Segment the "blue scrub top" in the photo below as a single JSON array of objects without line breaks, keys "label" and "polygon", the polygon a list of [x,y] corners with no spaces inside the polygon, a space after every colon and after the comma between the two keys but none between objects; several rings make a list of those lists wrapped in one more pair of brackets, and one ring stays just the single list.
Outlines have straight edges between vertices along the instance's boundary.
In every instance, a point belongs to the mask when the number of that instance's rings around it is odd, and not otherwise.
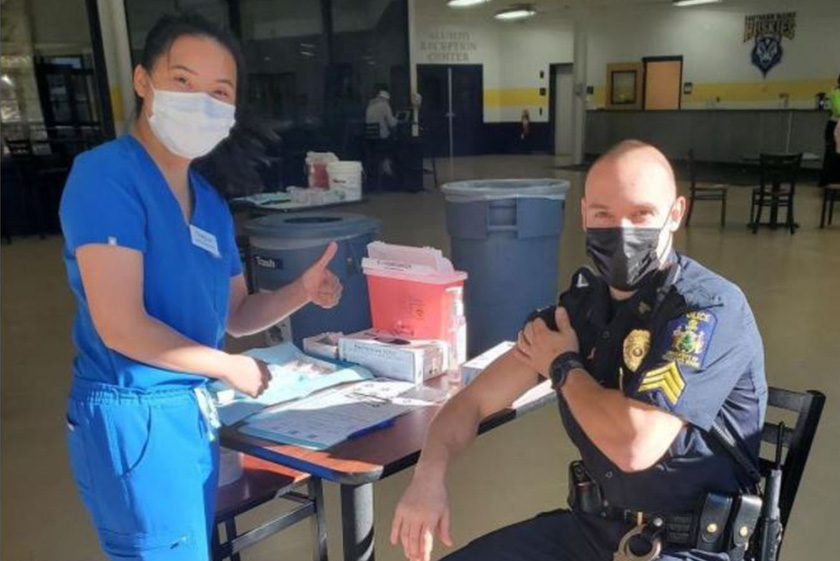
[{"label": "blue scrub top", "polygon": [[146,312],[185,336],[205,346],[222,348],[228,312],[230,280],[242,272],[232,218],[225,199],[192,168],[188,174],[193,195],[193,211],[190,226],[186,223],[178,201],[152,158],[134,137],[126,135],[79,155],[75,160],[61,200],[60,217],[65,240],[64,256],[70,285],[79,304],[73,334],[77,355],[74,362],[74,375],[81,379],[143,390],[163,386],[194,386],[208,381],[205,377],[160,368],[138,362],[106,347],[99,336],[92,320],[75,253],[78,248],[87,244],[108,244],[132,249],[143,253],[143,295]]}]

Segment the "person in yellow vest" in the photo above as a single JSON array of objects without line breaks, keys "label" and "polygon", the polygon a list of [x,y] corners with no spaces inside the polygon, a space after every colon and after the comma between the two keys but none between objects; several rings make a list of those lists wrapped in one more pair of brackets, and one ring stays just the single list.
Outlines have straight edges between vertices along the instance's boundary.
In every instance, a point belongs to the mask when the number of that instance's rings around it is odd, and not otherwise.
[{"label": "person in yellow vest", "polygon": [[838,153],[838,143],[837,138],[840,134],[838,124],[840,120],[840,76],[838,76],[837,86],[830,92],[826,98],[826,105],[831,113],[825,129],[824,137],[825,141],[825,152],[823,162],[823,167],[820,179],[820,186],[824,186],[830,184],[840,183],[840,153]]}]

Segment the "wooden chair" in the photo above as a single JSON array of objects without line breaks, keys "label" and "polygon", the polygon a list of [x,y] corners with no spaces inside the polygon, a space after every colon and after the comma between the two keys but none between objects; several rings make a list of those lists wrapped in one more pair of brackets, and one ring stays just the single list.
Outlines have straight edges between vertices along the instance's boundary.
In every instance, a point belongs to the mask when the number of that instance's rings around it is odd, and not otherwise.
[{"label": "wooden chair", "polygon": [[779,208],[786,207],[787,212],[785,225],[789,228],[791,234],[795,233],[796,224],[794,220],[794,205],[796,184],[801,166],[802,154],[759,154],[760,166],[759,170],[760,180],[759,186],[753,189],[751,203],[750,217],[753,233],[757,232],[761,219],[762,209],[766,206],[770,207],[770,226],[774,228],[777,224],[777,216]]},{"label": "wooden chair", "polygon": [[833,221],[834,205],[837,200],[840,200],[840,184],[831,184],[823,187],[823,198],[821,215],[820,228],[824,228],[826,224],[832,225]]},{"label": "wooden chair", "polygon": [[690,194],[688,210],[685,223],[686,227],[690,226],[691,219],[694,207],[696,201],[721,201],[721,212],[720,219],[721,227],[725,227],[727,204],[728,186],[723,184],[707,185],[698,185],[696,175],[696,162],[694,158],[694,152],[693,149],[688,152],[688,158],[690,185]]},{"label": "wooden chair", "polygon": [[[783,527],[787,526],[825,403],[826,396],[818,391],[797,392],[770,386],[768,396],[768,416],[790,416],[791,412],[795,418],[792,429],[787,427],[784,421],[776,422],[769,420],[765,422],[762,433],[762,442],[769,444],[759,461],[759,470],[766,481],[776,462],[763,456],[781,458],[782,474],[779,502],[780,521]],[[747,558],[756,561],[776,561],[776,559],[767,559],[758,552],[757,542],[759,531],[753,537],[754,542],[749,550]],[[762,488],[766,491],[766,482]],[[780,442],[782,449],[777,449]]]},{"label": "wooden chair", "polygon": [[[216,510],[216,530],[213,537],[213,561],[227,560],[240,561],[240,552],[306,519],[311,519],[313,535],[313,561],[328,561],[322,483],[318,478],[250,456],[245,456],[243,463],[244,474],[240,479],[219,489]],[[271,519],[255,528],[240,534],[236,522],[236,517],[276,499],[297,503],[295,508]],[[220,537],[219,526],[225,526],[224,542]],[[299,490],[306,486],[305,493]]]}]

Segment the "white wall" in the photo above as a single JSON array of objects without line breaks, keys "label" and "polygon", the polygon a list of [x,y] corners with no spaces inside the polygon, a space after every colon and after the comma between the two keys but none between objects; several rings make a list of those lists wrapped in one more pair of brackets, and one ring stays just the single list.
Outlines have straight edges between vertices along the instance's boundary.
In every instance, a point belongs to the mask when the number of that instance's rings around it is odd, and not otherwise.
[{"label": "white wall", "polygon": [[[541,23],[535,19],[518,24],[500,24],[500,85],[502,100],[501,121],[515,121],[519,119],[523,109],[528,109],[532,121],[548,121],[548,91],[550,78],[549,65],[556,63],[573,63],[573,31],[571,25]],[[546,97],[534,98],[534,94],[539,92],[540,88],[546,88]]]},{"label": "white wall", "polygon": [[[498,89],[500,85],[500,59],[498,46],[500,41],[498,29],[488,22],[470,21],[456,17],[446,20],[435,18],[430,19],[418,18],[415,23],[415,39],[412,48],[412,65],[423,64],[479,64],[483,66],[483,82],[485,91]],[[485,102],[484,117],[486,122],[500,121],[499,107],[489,107]]]},{"label": "white wall", "polygon": [[[785,101],[779,98],[779,93],[789,93],[791,107],[814,107],[815,82],[833,80],[840,71],[840,0],[775,0],[742,1],[685,8],[667,6],[642,6],[593,12],[589,28],[588,59],[588,82],[597,87],[604,87],[607,63],[636,62],[647,56],[682,55],[684,59],[683,80],[701,86],[699,92],[683,98],[683,108],[720,107],[783,107]],[[769,72],[765,80],[759,69],[752,65],[750,55],[754,41],[743,42],[744,21],[745,15],[769,13],[795,11],[797,27],[795,39],[782,38],[783,57],[781,62]]]},{"label": "white wall", "polygon": [[[590,9],[587,19],[588,39],[587,82],[597,89],[588,106],[595,108],[603,105],[607,63],[640,61],[647,56],[680,55],[684,57],[683,81],[694,83],[694,93],[683,96],[683,108],[814,108],[814,94],[830,87],[840,71],[840,0],[728,0],[719,4],[676,9],[669,3],[626,5],[616,0],[609,7]],[[535,98],[533,92],[548,85],[548,64],[573,61],[573,11],[555,11],[547,1],[537,6],[547,11],[523,23],[503,23],[491,18],[498,5],[468,10],[450,10],[443,0],[415,0],[413,9],[415,34],[412,56],[415,63],[460,64],[484,64],[485,121],[517,121],[522,109],[529,109],[533,121],[547,120],[548,101]],[[764,78],[749,58],[753,42],[743,42],[744,16],[787,11],[797,11],[796,38],[782,40],[783,61]],[[468,44],[452,46],[448,54],[435,54],[447,46],[439,44],[430,51],[429,42]],[[539,71],[544,69],[546,78],[539,80]]]},{"label": "white wall", "polygon": [[[483,68],[485,122],[518,121],[523,109],[528,109],[532,121],[548,121],[548,97],[539,98],[540,87],[548,87],[549,65],[553,63],[570,63],[573,59],[573,36],[570,23],[544,23],[535,18],[524,22],[514,23],[497,22],[488,11],[456,10],[447,8],[444,3],[436,3],[425,0],[416,0],[414,14],[415,37],[412,52],[412,64],[482,64]],[[540,71],[544,71],[544,77],[540,79]]]},{"label": "white wall", "polygon": [[42,53],[49,54],[75,54],[91,52],[91,41],[87,17],[87,12],[84,0],[63,0],[59,2],[48,0],[28,0],[31,17],[33,41],[37,50]]}]

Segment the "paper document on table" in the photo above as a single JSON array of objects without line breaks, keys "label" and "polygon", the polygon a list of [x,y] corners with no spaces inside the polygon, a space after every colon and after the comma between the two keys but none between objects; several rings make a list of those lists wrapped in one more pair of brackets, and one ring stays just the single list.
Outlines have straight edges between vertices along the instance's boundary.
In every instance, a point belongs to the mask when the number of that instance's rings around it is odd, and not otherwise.
[{"label": "paper document on table", "polygon": [[434,404],[435,399],[417,397],[416,386],[411,383],[376,379],[361,382],[324,392],[290,403],[270,408],[252,417],[239,429],[242,433],[281,443],[316,449],[325,449],[372,428],[384,425],[395,418],[413,409]]},{"label": "paper document on table", "polygon": [[311,357],[303,353],[291,343],[283,343],[272,347],[251,349],[244,354],[261,360],[267,364],[272,377],[266,391],[255,399],[234,391],[222,382],[211,383],[210,390],[216,395],[220,418],[223,424],[231,425],[272,405],[304,397],[320,390],[338,385],[373,378],[372,374],[363,367],[347,364],[339,364],[327,360]]}]

